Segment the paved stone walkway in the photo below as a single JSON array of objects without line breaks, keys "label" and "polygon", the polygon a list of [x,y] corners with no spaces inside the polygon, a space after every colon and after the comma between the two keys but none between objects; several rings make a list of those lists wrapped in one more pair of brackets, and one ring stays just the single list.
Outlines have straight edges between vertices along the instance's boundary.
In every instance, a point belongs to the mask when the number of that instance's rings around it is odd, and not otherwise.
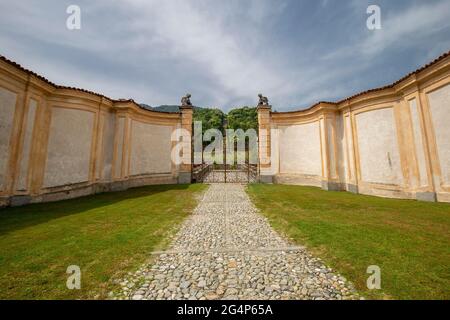
[{"label": "paved stone walkway", "polygon": [[309,255],[305,248],[292,245],[275,232],[252,204],[244,190],[245,186],[236,184],[214,184],[209,187],[193,214],[183,225],[168,251],[152,253],[156,256],[152,264],[143,265],[138,271],[120,282],[122,292],[109,295],[115,299],[197,299],[201,300],[210,299],[349,299],[358,298],[352,286],[342,277],[334,273],[319,260]]},{"label": "paved stone walkway", "polygon": [[[254,184],[256,181],[255,177],[250,174],[244,170],[227,170],[226,177],[227,183],[245,183],[249,182]],[[204,183],[221,183],[225,182],[225,170],[213,170],[206,175],[203,180]]]}]

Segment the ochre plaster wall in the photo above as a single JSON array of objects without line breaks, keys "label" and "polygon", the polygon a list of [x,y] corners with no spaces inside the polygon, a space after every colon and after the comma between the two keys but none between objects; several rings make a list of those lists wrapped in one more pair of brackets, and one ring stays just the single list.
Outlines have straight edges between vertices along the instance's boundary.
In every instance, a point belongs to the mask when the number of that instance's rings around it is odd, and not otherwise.
[{"label": "ochre plaster wall", "polygon": [[446,85],[446,86],[436,90],[428,94],[432,124],[434,129],[436,140],[437,150],[437,154],[441,171],[441,178],[439,182],[446,186],[450,186],[450,85]]},{"label": "ochre plaster wall", "polygon": [[450,202],[450,52],[392,85],[359,94],[336,103],[321,102],[306,110],[290,112],[272,112],[266,108],[259,109],[260,130],[264,128],[271,128],[264,145],[260,143],[260,161],[270,149],[271,159],[260,166],[263,181],[270,182],[319,186],[327,190],[346,190],[352,192],[387,197]]},{"label": "ochre plaster wall", "polygon": [[395,121],[393,108],[389,107],[359,114],[355,117],[359,152],[361,180],[369,183],[376,183],[390,185],[402,185],[403,181],[399,152]]},{"label": "ochre plaster wall", "polygon": [[[190,127],[192,110],[184,109],[178,113],[162,113],[143,109],[131,100],[113,100],[98,94],[83,90],[58,86],[6,59],[0,57],[0,206],[19,205],[36,202],[52,201],[77,197],[99,192],[125,189],[141,185],[178,183],[181,167],[173,165],[171,159],[171,146],[177,142],[171,141],[172,130],[180,126]],[[187,115],[182,122],[182,116],[186,111]]]},{"label": "ochre plaster wall", "polygon": [[285,174],[301,174],[317,176],[321,176],[321,159],[319,122],[318,121],[305,124],[281,127],[277,128],[280,130],[279,137],[279,141],[284,142],[279,144],[280,156],[280,173]]},{"label": "ochre plaster wall", "polygon": [[9,155],[9,150],[11,141],[12,129],[14,121],[14,116],[15,106],[17,102],[17,94],[5,88],[0,88],[0,190],[3,191],[7,188],[7,175]]},{"label": "ochre plaster wall", "polygon": [[172,169],[171,154],[171,138],[172,129],[170,126],[154,125],[138,121],[132,121],[132,135],[131,170],[131,175],[154,174],[170,174]]},{"label": "ochre plaster wall", "polygon": [[44,187],[47,188],[67,185],[89,181],[90,152],[94,127],[94,122],[95,114],[92,112],[75,109],[52,107],[51,114],[51,121],[47,151],[47,155],[44,179]]}]

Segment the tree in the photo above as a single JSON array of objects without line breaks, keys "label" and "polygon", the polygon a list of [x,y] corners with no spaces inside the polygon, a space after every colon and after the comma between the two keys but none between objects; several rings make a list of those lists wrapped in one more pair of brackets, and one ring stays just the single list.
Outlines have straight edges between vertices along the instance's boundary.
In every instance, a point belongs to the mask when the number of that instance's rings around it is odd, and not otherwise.
[{"label": "tree", "polygon": [[223,124],[225,115],[220,109],[216,108],[204,108],[194,107],[194,113],[193,117],[194,121],[202,121],[202,133],[209,129],[217,129],[223,131]]},{"label": "tree", "polygon": [[227,115],[217,108],[206,108],[194,107],[194,121],[202,121],[203,134],[207,129],[217,129],[224,132],[224,128],[223,126],[226,119],[227,123],[227,128],[236,130],[241,129],[245,131],[249,129],[254,129],[258,132],[257,108],[245,106],[244,107],[236,108],[230,111]]},{"label": "tree", "polygon": [[243,106],[245,107],[236,108],[230,111],[227,116],[228,124],[228,128],[236,130],[239,129],[246,131],[249,129],[253,129],[258,131],[257,109],[254,107]]}]

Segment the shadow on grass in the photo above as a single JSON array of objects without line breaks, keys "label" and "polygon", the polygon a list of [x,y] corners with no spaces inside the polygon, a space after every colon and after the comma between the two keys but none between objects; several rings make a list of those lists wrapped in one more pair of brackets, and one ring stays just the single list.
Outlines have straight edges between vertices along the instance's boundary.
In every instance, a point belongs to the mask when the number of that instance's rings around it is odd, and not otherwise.
[{"label": "shadow on grass", "polygon": [[170,191],[184,190],[189,188],[189,185],[155,185],[129,189],[125,191],[111,192],[102,193],[78,198],[53,202],[35,204],[31,204],[23,207],[6,208],[0,209],[0,235],[51,221],[52,220],[85,212],[93,209],[97,209],[110,206],[120,202],[132,199],[136,199]]}]

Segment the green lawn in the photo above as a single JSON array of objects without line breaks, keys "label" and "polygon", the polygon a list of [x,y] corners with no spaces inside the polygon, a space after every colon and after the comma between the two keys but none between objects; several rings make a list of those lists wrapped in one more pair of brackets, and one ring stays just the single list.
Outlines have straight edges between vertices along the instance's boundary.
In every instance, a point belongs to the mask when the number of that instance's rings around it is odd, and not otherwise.
[{"label": "green lawn", "polygon": [[[69,299],[104,298],[114,286],[111,277],[118,277],[135,268],[149,258],[149,253],[167,244],[167,238],[192,211],[196,204],[196,195],[204,189],[205,185],[174,185],[172,186],[153,186],[134,189],[122,192],[101,194],[78,199],[0,210],[0,299]],[[81,290],[67,290],[66,285],[67,275],[66,270],[69,265],[78,265],[81,269]]]},{"label": "green lawn", "polygon": [[[274,185],[250,185],[248,191],[254,202],[269,219],[274,228],[291,238],[297,243],[306,245],[310,250],[354,283],[357,289],[367,298],[410,299],[450,299],[450,204],[440,203],[428,203],[405,200],[387,199],[341,192],[328,192],[315,188],[309,187]],[[368,265],[378,265],[381,269],[381,290],[369,291],[365,283],[370,274],[366,274]]]}]

